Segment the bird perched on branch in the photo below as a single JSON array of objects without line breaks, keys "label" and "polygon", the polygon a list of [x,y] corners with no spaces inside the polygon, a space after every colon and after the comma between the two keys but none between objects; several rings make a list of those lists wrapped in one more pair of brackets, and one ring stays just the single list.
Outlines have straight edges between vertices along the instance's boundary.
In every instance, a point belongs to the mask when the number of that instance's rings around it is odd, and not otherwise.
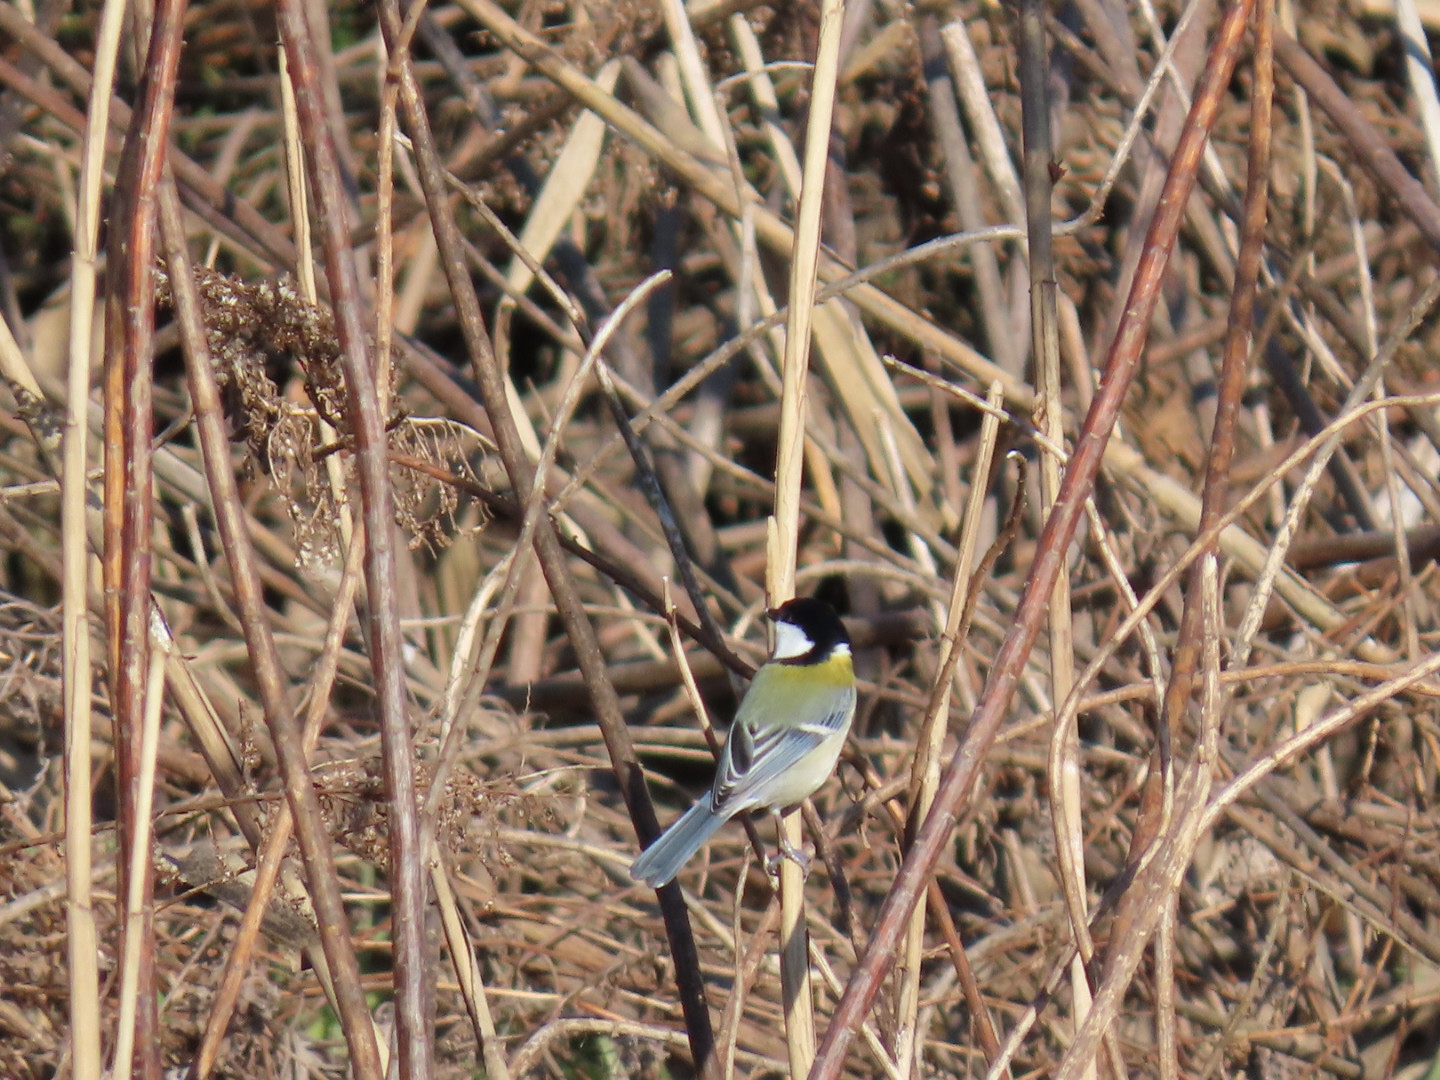
[{"label": "bird perched on branch", "polygon": [[[800,802],[817,790],[832,773],[846,738],[856,708],[856,689],[849,638],[841,619],[829,605],[817,599],[796,598],[769,612],[775,626],[775,646],[768,661],[756,672],[726,739],[710,794],[702,798],[636,859],[630,869],[631,878],[658,888],[667,883],[722,824],[743,812],[764,809],[775,814]],[[798,858],[785,841],[781,833],[783,853]]]}]

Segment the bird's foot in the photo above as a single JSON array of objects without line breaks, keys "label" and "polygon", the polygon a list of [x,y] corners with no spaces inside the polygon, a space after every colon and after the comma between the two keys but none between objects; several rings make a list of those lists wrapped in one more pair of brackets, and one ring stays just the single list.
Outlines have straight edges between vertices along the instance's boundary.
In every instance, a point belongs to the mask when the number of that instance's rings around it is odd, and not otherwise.
[{"label": "bird's foot", "polygon": [[778,878],[781,865],[787,859],[793,862],[800,868],[803,878],[808,878],[813,861],[812,856],[795,848],[784,835],[782,830],[779,840],[780,850],[776,853],[767,857],[766,864],[767,875]]}]

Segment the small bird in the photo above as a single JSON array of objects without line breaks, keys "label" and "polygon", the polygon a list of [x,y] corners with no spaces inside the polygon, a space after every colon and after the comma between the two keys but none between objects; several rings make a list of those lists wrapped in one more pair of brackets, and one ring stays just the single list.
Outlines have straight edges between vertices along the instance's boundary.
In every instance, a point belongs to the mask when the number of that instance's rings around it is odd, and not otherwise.
[{"label": "small bird", "polygon": [[802,801],[818,789],[833,772],[856,709],[856,688],[849,637],[840,618],[829,605],[817,599],[795,598],[768,613],[775,624],[775,646],[769,659],[757,672],[742,701],[723,748],[712,789],[639,856],[629,869],[632,879],[658,888],[666,884],[723,823],[744,812],[763,808],[775,814]]}]

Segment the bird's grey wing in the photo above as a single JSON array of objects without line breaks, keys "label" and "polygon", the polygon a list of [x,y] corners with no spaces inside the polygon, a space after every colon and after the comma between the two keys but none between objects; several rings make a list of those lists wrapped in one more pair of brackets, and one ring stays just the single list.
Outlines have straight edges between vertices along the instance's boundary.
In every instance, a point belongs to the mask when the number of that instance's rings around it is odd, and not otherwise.
[{"label": "bird's grey wing", "polygon": [[762,722],[764,718],[747,715],[743,707],[727,738],[711,794],[712,810],[733,815],[747,809],[767,805],[766,790],[810,752],[847,725],[852,715],[856,696],[853,688],[833,692],[829,708],[801,724],[778,727]]}]

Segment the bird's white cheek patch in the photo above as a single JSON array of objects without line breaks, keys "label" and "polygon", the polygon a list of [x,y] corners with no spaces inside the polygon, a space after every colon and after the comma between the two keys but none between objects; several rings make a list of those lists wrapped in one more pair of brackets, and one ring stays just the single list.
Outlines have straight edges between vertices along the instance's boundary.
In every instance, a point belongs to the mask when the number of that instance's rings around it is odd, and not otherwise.
[{"label": "bird's white cheek patch", "polygon": [[777,660],[793,659],[809,653],[813,648],[813,642],[800,628],[785,622],[777,622],[776,627],[775,647],[772,657]]}]

